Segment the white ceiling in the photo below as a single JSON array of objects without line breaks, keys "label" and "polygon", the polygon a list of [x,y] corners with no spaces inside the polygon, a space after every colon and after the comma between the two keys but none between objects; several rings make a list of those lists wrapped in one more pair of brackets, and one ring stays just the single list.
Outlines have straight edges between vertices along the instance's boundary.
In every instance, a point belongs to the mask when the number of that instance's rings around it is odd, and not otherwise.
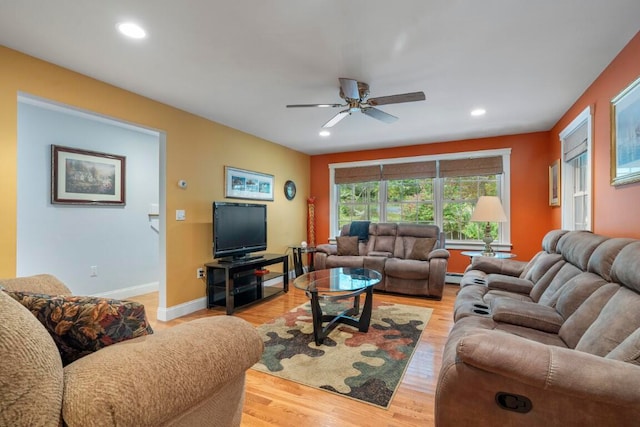
[{"label": "white ceiling", "polygon": [[[640,0],[384,0],[233,0],[128,0],[0,0],[0,44],[305,153],[317,154],[549,130],[640,29]],[[381,110],[401,118],[389,125],[356,112],[335,126],[329,138],[318,137],[318,131],[339,109],[313,108],[286,109],[285,104],[314,103],[340,103],[338,76],[369,82],[372,97],[424,90],[427,101],[381,106]],[[126,40],[116,30],[116,22],[134,20],[147,29],[148,37],[141,41]],[[469,112],[478,106],[488,110],[484,117],[471,117]]]}]

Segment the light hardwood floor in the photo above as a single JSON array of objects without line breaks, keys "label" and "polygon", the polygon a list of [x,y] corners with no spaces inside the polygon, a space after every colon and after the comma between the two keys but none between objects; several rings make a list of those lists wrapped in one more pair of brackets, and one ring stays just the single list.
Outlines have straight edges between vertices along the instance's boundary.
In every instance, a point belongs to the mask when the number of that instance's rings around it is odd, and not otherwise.
[{"label": "light hardwood floor", "polygon": [[[246,396],[242,426],[276,426],[280,427],[323,426],[432,426],[434,422],[434,398],[437,379],[441,364],[443,346],[453,324],[453,305],[459,286],[447,284],[442,301],[377,293],[373,295],[375,299],[396,303],[433,308],[433,313],[398,389],[388,409],[383,409],[249,369],[247,373]],[[291,287],[289,292],[237,310],[234,314],[257,326],[307,301],[303,292]],[[162,330],[192,319],[226,314],[222,308],[202,310],[168,322],[161,322],[156,319],[158,293],[151,293],[131,298],[144,304],[152,327],[156,330]]]}]

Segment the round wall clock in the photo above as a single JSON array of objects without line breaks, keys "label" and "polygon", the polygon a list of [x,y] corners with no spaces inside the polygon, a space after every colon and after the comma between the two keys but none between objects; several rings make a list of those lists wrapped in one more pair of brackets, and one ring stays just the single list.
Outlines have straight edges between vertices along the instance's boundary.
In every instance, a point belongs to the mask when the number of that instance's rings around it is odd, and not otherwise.
[{"label": "round wall clock", "polygon": [[287,199],[288,200],[293,200],[296,194],[296,187],[294,182],[290,180],[287,180],[284,185],[284,192]]}]

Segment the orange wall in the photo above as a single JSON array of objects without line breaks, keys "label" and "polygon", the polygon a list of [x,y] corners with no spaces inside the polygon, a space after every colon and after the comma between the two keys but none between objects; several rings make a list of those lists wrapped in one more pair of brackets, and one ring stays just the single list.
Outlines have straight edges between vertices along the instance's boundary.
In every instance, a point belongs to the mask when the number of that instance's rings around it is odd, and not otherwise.
[{"label": "orange wall", "polygon": [[[616,187],[610,185],[610,151],[611,145],[610,100],[640,76],[640,31],[634,37],[552,129],[550,133],[551,143],[549,162],[560,157],[560,143],[558,135],[574,118],[588,106],[592,106],[593,122],[592,138],[593,146],[593,170],[592,174],[593,196],[593,229],[595,233],[616,237],[620,236],[640,238],[640,182]],[[555,208],[552,215],[552,227],[561,228],[561,209]]]},{"label": "orange wall", "polygon": [[[518,255],[518,259],[527,260],[539,251],[542,238],[551,227],[550,208],[548,202],[549,132],[544,132],[534,133],[409,146],[387,149],[382,149],[311,156],[311,195],[316,196],[316,238],[318,243],[326,243],[330,236],[329,223],[329,164],[334,163],[450,153],[505,148],[511,148],[511,214],[512,224],[511,235],[513,247],[512,251]],[[461,273],[470,261],[453,249],[447,271]]]}]

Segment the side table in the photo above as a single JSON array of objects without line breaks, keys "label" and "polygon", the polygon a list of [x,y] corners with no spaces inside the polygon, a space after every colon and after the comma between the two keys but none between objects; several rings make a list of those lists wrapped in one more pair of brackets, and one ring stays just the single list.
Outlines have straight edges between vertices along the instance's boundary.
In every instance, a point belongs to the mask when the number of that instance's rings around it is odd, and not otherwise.
[{"label": "side table", "polygon": [[486,255],[484,255],[482,251],[464,251],[460,253],[464,256],[469,256],[472,260],[474,257],[485,256],[498,259],[509,259],[514,258],[518,255],[508,252],[494,252],[494,255],[490,256]]},{"label": "side table", "polygon": [[304,269],[303,254],[311,255],[308,258],[308,272],[314,271],[314,253],[316,252],[316,248],[313,246],[291,245],[287,247],[292,251],[293,264],[296,277],[298,277],[305,273]]}]

